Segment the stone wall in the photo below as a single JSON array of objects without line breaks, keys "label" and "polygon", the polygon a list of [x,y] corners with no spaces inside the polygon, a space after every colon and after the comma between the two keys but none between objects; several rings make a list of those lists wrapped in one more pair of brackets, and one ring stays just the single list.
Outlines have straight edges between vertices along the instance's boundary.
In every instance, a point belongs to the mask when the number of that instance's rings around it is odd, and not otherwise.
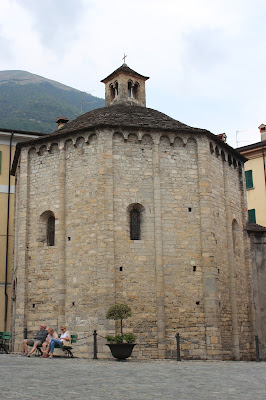
[{"label": "stone wall", "polygon": [[[106,309],[116,302],[125,302],[132,307],[133,317],[125,322],[125,330],[136,332],[138,345],[133,353],[136,358],[151,357],[155,358],[176,357],[175,334],[179,332],[183,340],[180,354],[186,358],[244,359],[254,356],[251,304],[251,281],[248,243],[244,231],[246,217],[242,170],[242,165],[225,154],[204,135],[132,131],[100,130],[63,139],[55,144],[50,137],[44,146],[26,147],[22,150],[17,174],[14,279],[17,279],[16,300],[13,309],[13,329],[16,334],[15,349],[21,348],[22,333],[24,326],[32,333],[42,321],[56,328],[64,321],[72,333],[77,333],[80,339],[75,347],[75,354],[92,357],[92,332],[96,328],[100,336],[115,333],[118,326],[105,319]],[[55,246],[48,246],[43,232],[42,215],[49,210],[56,218]],[[134,204],[141,209],[141,240],[130,240],[129,213]],[[109,357],[104,339],[99,338],[99,357]]]}]

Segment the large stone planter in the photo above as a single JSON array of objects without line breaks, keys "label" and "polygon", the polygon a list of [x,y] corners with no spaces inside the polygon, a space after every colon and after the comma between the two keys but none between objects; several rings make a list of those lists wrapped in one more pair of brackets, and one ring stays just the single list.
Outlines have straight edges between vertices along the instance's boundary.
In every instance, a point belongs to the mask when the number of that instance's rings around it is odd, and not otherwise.
[{"label": "large stone planter", "polygon": [[114,358],[116,358],[119,360],[124,360],[129,357],[131,356],[133,349],[136,344],[128,343],[111,343],[106,345],[110,346],[109,347]]}]

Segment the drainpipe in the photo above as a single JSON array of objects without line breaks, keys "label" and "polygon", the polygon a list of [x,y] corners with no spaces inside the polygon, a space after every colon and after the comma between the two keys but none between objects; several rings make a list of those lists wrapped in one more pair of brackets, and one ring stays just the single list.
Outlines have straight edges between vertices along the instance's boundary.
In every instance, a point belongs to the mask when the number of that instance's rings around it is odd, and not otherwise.
[{"label": "drainpipe", "polygon": [[11,170],[11,166],[12,148],[12,141],[14,133],[12,132],[10,137],[9,152],[9,167],[8,188],[8,197],[7,212],[7,216],[6,237],[6,258],[5,279],[5,311],[4,328],[4,332],[6,332],[7,318],[8,303],[7,284],[8,264],[8,260],[9,240],[9,227],[10,207],[10,189],[11,173],[10,175]]}]

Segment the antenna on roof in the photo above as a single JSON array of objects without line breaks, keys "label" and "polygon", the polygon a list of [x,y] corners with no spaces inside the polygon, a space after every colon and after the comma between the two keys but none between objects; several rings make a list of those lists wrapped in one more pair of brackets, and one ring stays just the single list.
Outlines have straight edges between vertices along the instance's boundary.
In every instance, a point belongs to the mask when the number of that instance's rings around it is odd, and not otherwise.
[{"label": "antenna on roof", "polygon": [[81,105],[80,112],[80,113],[74,115],[82,115],[83,113],[83,106],[86,104],[97,103],[97,101],[83,101],[84,95],[86,93],[90,95],[92,94],[90,93],[95,91],[93,90],[87,92],[86,91],[82,91],[80,92],[81,94],[81,100],[80,107]]},{"label": "antenna on roof", "polygon": [[[238,134],[241,132],[246,132],[247,130],[238,131],[237,129],[236,134],[236,146],[238,149],[238,142],[239,144],[238,138]],[[242,140],[241,142],[243,142]]]}]

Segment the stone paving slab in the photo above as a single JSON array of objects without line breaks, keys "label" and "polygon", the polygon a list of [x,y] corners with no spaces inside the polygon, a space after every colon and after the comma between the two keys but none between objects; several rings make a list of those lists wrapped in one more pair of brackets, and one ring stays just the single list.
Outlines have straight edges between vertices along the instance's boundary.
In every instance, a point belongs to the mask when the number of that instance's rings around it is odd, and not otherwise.
[{"label": "stone paving slab", "polygon": [[220,362],[186,361],[178,362],[173,360],[147,361],[131,361],[123,362],[103,360],[71,359],[64,358],[44,359],[37,357],[28,358],[17,355],[10,355],[0,354],[0,399],[25,400],[40,399],[81,400],[85,399],[94,400],[102,399],[107,400],[158,400],[188,400],[247,400],[266,400],[266,363],[244,362]]}]

